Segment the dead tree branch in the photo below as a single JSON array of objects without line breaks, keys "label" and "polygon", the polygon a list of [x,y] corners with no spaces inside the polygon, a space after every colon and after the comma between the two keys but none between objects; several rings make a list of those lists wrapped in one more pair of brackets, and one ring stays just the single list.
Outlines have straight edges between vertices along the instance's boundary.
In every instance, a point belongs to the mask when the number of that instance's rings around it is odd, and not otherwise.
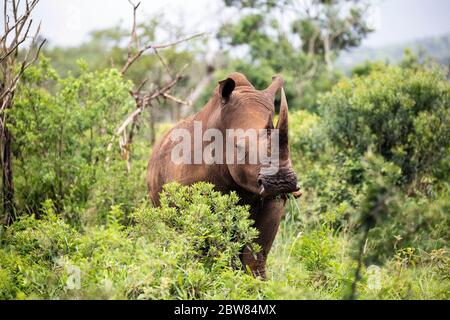
[{"label": "dead tree branch", "polygon": [[152,48],[155,50],[153,50],[156,56],[157,56],[161,63],[164,67],[168,75],[171,75],[172,73],[168,65],[163,58],[159,53],[157,49],[156,48]]},{"label": "dead tree branch", "polygon": [[[4,0],[3,8],[4,12],[3,17],[3,27],[4,33],[0,37],[0,68],[1,72],[0,89],[0,137],[2,176],[2,190],[3,210],[6,217],[6,224],[10,224],[15,219],[14,183],[13,179],[12,156],[12,149],[13,137],[7,126],[9,110],[13,107],[13,102],[15,93],[17,86],[25,71],[29,67],[36,61],[45,42],[38,40],[41,24],[38,25],[34,35],[30,35],[33,24],[32,13],[39,1],[40,0],[27,0],[21,5],[20,0],[14,0],[10,1]],[[29,38],[31,42],[24,55],[19,55],[19,50]]]},{"label": "dead tree branch", "polygon": [[151,44],[147,45],[143,48],[138,50],[134,55],[129,55],[128,59],[124,66],[121,68],[120,72],[123,76],[124,75],[131,65],[141,57],[143,53],[151,49],[162,49],[174,46],[183,42],[185,42],[201,36],[205,34],[203,33],[198,33],[193,35],[177,40],[173,42],[164,44],[156,45]]},{"label": "dead tree branch", "polygon": [[120,136],[128,125],[147,107],[150,106],[152,101],[168,93],[173,86],[180,80],[182,79],[182,74],[187,67],[185,64],[185,67],[176,75],[174,79],[161,88],[152,93],[146,93],[141,96],[137,93],[135,93],[135,97],[137,108],[131,113],[130,113],[118,128],[115,133],[116,136]]},{"label": "dead tree branch", "polygon": [[[129,0],[129,2],[133,8],[133,13],[132,26],[129,45],[128,46],[128,55],[127,60],[123,67],[121,68],[120,72],[123,76],[135,61],[136,62],[142,55],[142,54],[151,49],[153,49],[156,55],[163,61],[159,54],[157,50],[175,46],[183,42],[185,42],[204,35],[204,33],[199,33],[183,38],[176,40],[176,41],[164,44],[148,44],[143,47],[141,47],[137,33],[136,13],[140,5],[140,2],[136,4]],[[163,64],[167,67],[164,61]]]},{"label": "dead tree branch", "polygon": [[[154,90],[148,89],[144,91],[144,87],[147,83],[149,79],[145,79],[135,90],[129,92],[135,100],[136,109],[129,114],[121,124],[117,128],[111,141],[107,147],[107,151],[111,150],[115,139],[119,139],[119,146],[121,155],[126,161],[127,173],[131,169],[130,158],[131,147],[136,130],[139,128],[138,122],[139,116],[145,109],[152,106],[153,101],[159,98],[169,99],[183,105],[189,104],[189,101],[185,101],[172,95],[170,91],[182,78],[183,73],[187,67],[187,65],[173,77],[170,67],[160,54],[159,50],[175,46],[203,35],[203,33],[199,33],[170,42],[163,44],[148,44],[142,47],[139,40],[136,21],[137,13],[140,3],[135,4],[130,0],[128,1],[132,7],[133,16],[127,55],[127,60],[120,70],[121,75],[124,76],[129,68],[137,61],[141,58],[144,53],[150,50],[156,55],[167,73],[169,80],[167,83]],[[127,136],[127,129],[130,125],[130,128]],[[153,83],[149,87],[156,87]],[[108,163],[109,158],[105,159]]]},{"label": "dead tree branch", "polygon": [[190,101],[186,101],[171,95],[172,94],[166,93],[163,94],[164,97],[173,101],[179,104],[183,105],[190,106],[192,105]]},{"label": "dead tree branch", "polygon": [[[144,111],[144,109],[152,105],[152,101],[162,97],[166,97],[174,85],[183,78],[182,74],[188,65],[185,65],[181,71],[168,83],[164,86],[152,92],[143,93],[137,92],[131,92],[136,102],[136,109],[130,113],[116,130],[114,136],[108,145],[107,150],[111,150],[115,139],[119,138],[119,146],[122,157],[126,160],[127,168],[127,172],[129,172],[131,168],[130,161],[130,149],[134,135],[134,131],[137,127],[138,116]],[[126,133],[126,129],[131,123],[131,128],[128,134],[128,139]],[[109,161],[109,157],[105,160]]]}]

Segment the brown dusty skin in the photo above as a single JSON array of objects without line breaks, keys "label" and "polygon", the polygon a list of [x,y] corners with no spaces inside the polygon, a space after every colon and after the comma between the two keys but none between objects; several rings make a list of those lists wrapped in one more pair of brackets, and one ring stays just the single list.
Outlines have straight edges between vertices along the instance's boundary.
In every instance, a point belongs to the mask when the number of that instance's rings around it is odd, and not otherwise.
[{"label": "brown dusty skin", "polygon": [[[189,185],[201,181],[210,182],[216,186],[216,190],[226,193],[235,190],[241,199],[241,203],[250,205],[251,218],[255,221],[254,225],[259,231],[259,236],[256,242],[261,246],[262,250],[254,255],[247,247],[243,250],[241,258],[244,265],[249,267],[255,276],[266,278],[266,272],[265,267],[267,256],[273,243],[281,219],[284,214],[285,198],[276,196],[294,192],[299,195],[296,176],[292,169],[288,143],[288,107],[283,88],[283,78],[274,76],[272,83],[267,89],[260,91],[255,89],[245,76],[239,73],[232,73],[216,87],[210,99],[200,112],[178,123],[172,130],[183,128],[188,130],[193,137],[194,121],[201,121],[203,132],[211,128],[219,129],[225,138],[225,129],[273,129],[274,101],[276,93],[281,89],[281,102],[279,119],[276,127],[280,133],[279,141],[280,145],[280,171],[271,177],[260,174],[261,164],[226,164],[224,151],[223,164],[176,164],[171,161],[171,149],[179,142],[170,140],[170,131],[155,145],[147,170],[147,183],[150,197],[154,205],[159,205],[159,195],[164,184],[175,181],[185,185]],[[192,160],[194,153],[194,144],[190,150]],[[203,142],[202,149],[211,142]],[[245,150],[248,151],[248,143]]]}]

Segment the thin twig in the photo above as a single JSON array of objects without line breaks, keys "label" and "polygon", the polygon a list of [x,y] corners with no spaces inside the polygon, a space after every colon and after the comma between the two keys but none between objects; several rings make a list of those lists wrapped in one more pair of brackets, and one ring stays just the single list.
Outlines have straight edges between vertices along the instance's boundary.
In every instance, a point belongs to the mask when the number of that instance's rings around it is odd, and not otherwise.
[{"label": "thin twig", "polygon": [[[161,88],[156,90],[152,93],[144,94],[141,98],[136,92],[132,93],[132,94],[136,101],[136,109],[128,115],[118,128],[116,130],[110,142],[107,147],[107,151],[110,151],[112,148],[113,142],[116,138],[121,136],[125,131],[128,125],[136,121],[137,117],[144,111],[144,109],[150,106],[152,101],[162,96],[165,96],[171,89],[179,81],[183,78],[182,74],[183,74],[188,65],[186,64],[176,76],[169,82]],[[119,141],[119,146],[122,151],[126,143]],[[129,134],[132,138],[133,134],[134,133],[130,132]],[[109,157],[106,160],[107,163],[109,161]],[[143,86],[144,81],[141,85]]]},{"label": "thin twig", "polygon": [[151,49],[162,49],[177,45],[178,44],[188,41],[201,36],[205,34],[203,33],[198,33],[181,39],[180,39],[170,43],[155,45],[150,44],[141,49],[135,54],[131,56],[127,59],[127,61],[120,71],[122,75],[126,73],[126,72],[133,63],[140,58],[143,53]]},{"label": "thin twig", "polygon": [[129,114],[116,131],[115,134],[116,136],[120,136],[125,129],[133,120],[137,116],[149,105],[152,100],[156,99],[161,96],[162,96],[172,88],[178,81],[182,79],[182,74],[187,67],[186,64],[183,69],[179,72],[173,80],[168,83],[163,87],[155,91],[154,93],[145,95],[142,99],[142,104],[136,108],[133,112]]},{"label": "thin twig", "polygon": [[179,104],[190,106],[192,105],[190,101],[186,101],[178,98],[168,93],[164,93],[163,95],[164,97],[169,99]]},{"label": "thin twig", "polygon": [[161,63],[164,67],[169,75],[171,75],[171,71],[169,67],[165,61],[164,60],[162,56],[161,56],[156,48],[153,48],[155,55],[157,56]]}]

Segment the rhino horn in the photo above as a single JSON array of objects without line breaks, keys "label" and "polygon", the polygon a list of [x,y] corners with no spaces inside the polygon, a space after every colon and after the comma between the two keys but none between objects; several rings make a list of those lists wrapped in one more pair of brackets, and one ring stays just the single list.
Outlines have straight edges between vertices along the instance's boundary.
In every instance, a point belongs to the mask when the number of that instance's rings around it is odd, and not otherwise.
[{"label": "rhino horn", "polygon": [[286,96],[283,87],[281,87],[281,101],[279,115],[276,127],[279,131],[279,144],[280,160],[286,160],[289,158],[288,135],[288,106]]}]

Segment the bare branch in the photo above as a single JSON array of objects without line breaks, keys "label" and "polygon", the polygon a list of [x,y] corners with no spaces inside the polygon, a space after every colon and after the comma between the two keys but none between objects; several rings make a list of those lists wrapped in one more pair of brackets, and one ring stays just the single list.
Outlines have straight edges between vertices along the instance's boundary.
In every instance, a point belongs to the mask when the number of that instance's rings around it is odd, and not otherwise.
[{"label": "bare branch", "polygon": [[151,101],[161,96],[168,92],[178,81],[182,79],[182,72],[187,68],[187,64],[176,76],[173,80],[168,83],[163,87],[155,91],[154,93],[145,95],[142,99],[142,101],[138,107],[130,114],[127,117],[115,132],[115,136],[120,136],[125,129],[133,120],[137,116],[149,105]]},{"label": "bare branch", "polygon": [[[4,0],[4,18],[3,25],[4,34],[0,36],[0,45],[1,49],[0,64],[1,73],[0,86],[0,135],[1,163],[3,179],[2,182],[3,192],[2,196],[3,208],[7,224],[11,223],[15,216],[14,185],[12,161],[12,152],[13,138],[12,134],[8,128],[8,114],[7,110],[13,108],[14,93],[23,74],[30,65],[35,62],[39,55],[45,40],[38,44],[34,58],[29,59],[32,51],[36,48],[36,44],[40,29],[40,23],[32,39],[30,47],[26,51],[24,57],[19,56],[19,48],[26,40],[30,32],[33,21],[31,18],[31,14],[39,0],[25,0],[25,8],[20,10],[21,5],[19,0],[15,0],[9,1],[10,7],[8,5],[8,0]],[[10,27],[10,15],[13,19]],[[9,38],[12,38],[8,46]]]},{"label": "bare branch", "polygon": [[180,39],[176,41],[164,44],[150,46],[153,48],[158,49],[162,49],[178,45],[179,44],[193,39],[202,36],[206,34],[203,32],[199,33],[197,33],[193,35],[183,38]]},{"label": "bare branch", "polygon": [[[186,68],[187,64],[174,78],[169,66],[160,54],[158,50],[168,48],[190,40],[203,35],[205,33],[199,33],[164,44],[151,44],[141,47],[137,33],[136,14],[140,3],[135,4],[132,0],[128,0],[133,9],[132,28],[131,26],[130,40],[128,44],[127,59],[120,72],[123,77],[128,69],[146,52],[152,49],[154,54],[157,56],[167,73],[170,79],[164,86],[154,91],[148,91],[142,94],[141,92],[148,79],[146,79],[138,86],[136,90],[130,91],[131,96],[135,99],[136,109],[128,115],[115,132],[110,142],[107,147],[108,152],[112,149],[112,146],[115,139],[119,138],[119,146],[122,158],[126,159],[126,164],[127,172],[129,172],[131,167],[130,147],[132,143],[135,132],[139,127],[138,118],[144,109],[152,105],[152,101],[161,97],[171,100],[183,105],[189,105],[190,101],[184,101],[170,94],[171,88],[182,78],[182,74]],[[126,134],[127,128],[131,123],[128,134]],[[105,161],[109,163],[109,156]]]},{"label": "bare branch", "polygon": [[[4,19],[6,19],[5,24],[5,31],[4,35],[1,36],[0,41],[1,42],[3,42],[7,37],[11,31],[15,29],[17,25],[21,23],[27,16],[24,15],[19,18],[19,19],[14,25],[10,26],[8,24],[9,18],[10,17],[6,15]],[[6,1],[5,2],[6,4]]]},{"label": "bare branch", "polygon": [[[9,22],[9,18],[7,14],[7,1],[4,1],[4,31],[6,36],[9,32],[8,33],[9,25],[8,27]],[[2,40],[3,42],[3,38],[2,36]]]},{"label": "bare branch", "polygon": [[[30,16],[32,11],[36,5],[38,1],[39,0],[34,0],[30,7],[29,3],[28,5],[28,1],[26,1],[26,10],[24,14],[22,15],[26,18],[25,19],[21,19],[21,17],[17,18],[17,7],[16,5],[13,13],[14,15],[15,24],[16,36],[14,40],[17,41],[17,40],[22,32],[23,28],[25,25],[27,20]],[[24,36],[26,37],[28,33],[27,31]],[[30,23],[30,25],[32,20],[31,18]],[[22,22],[17,22],[20,21]]]},{"label": "bare branch", "polygon": [[161,56],[156,48],[154,48],[154,52],[159,59],[161,63],[164,67],[169,75],[170,77],[171,73],[171,72],[169,67],[165,61],[164,60],[162,56]]},{"label": "bare branch", "polygon": [[139,94],[139,93],[142,89],[145,84],[146,84],[149,79],[147,78],[143,80],[137,88],[135,92],[132,93],[133,97],[135,94]]},{"label": "bare branch", "polygon": [[185,37],[170,43],[157,45],[148,45],[141,49],[135,54],[133,56],[129,56],[128,60],[127,61],[120,71],[122,75],[126,72],[133,63],[140,58],[142,54],[150,49],[162,49],[177,45],[178,44],[182,43],[204,35],[204,33],[198,33],[191,36]]},{"label": "bare branch", "polygon": [[130,41],[128,47],[128,56],[129,58],[131,56],[133,41],[135,46],[139,51],[140,46],[139,41],[137,36],[136,27],[136,17],[137,9],[139,8],[140,4],[140,2],[135,5],[131,0],[128,0],[128,2],[132,5],[133,9],[133,14],[132,25]]},{"label": "bare branch", "polygon": [[[26,39],[30,30],[32,23],[33,19],[27,20],[30,18],[32,10],[34,9],[38,2],[38,0],[33,0],[30,5],[26,0],[26,7],[25,11],[22,15],[18,15],[18,9],[20,2],[12,1],[12,15],[14,19],[14,22],[12,26],[9,26],[9,17],[7,11],[8,10],[7,1],[5,0],[4,3],[4,34],[0,38],[0,42],[4,52],[2,57],[0,59],[0,63],[4,61],[8,56],[17,51],[17,49]],[[8,37],[14,29],[13,39],[8,47],[7,43]],[[27,25],[26,31],[22,35],[23,28]]]},{"label": "bare branch", "polygon": [[[41,50],[47,39],[44,39],[38,46],[36,52],[33,58],[29,61],[29,56],[35,44],[36,44],[37,38],[40,32],[41,22],[37,28],[35,34],[32,39],[32,42],[22,62],[19,70],[15,76],[12,79],[8,85],[3,88],[3,92],[1,94],[0,100],[3,100],[8,94],[12,94],[15,90],[19,81],[26,69],[36,61],[39,56]],[[24,35],[23,40],[25,37],[29,32],[32,20],[30,20],[30,23]],[[3,56],[0,60],[0,65],[7,58]],[[2,104],[2,110],[6,107]],[[18,44],[22,43],[24,41],[19,41]],[[12,52],[10,50],[9,54]]]},{"label": "bare branch", "polygon": [[[44,39],[39,45],[37,49],[36,53],[32,60],[29,61],[25,60],[22,62],[21,67],[19,71],[15,77],[13,79],[10,86],[5,90],[2,93],[0,100],[3,100],[5,96],[14,92],[20,79],[27,68],[35,62],[39,56],[41,50],[46,41],[46,39]],[[26,57],[28,57],[30,52],[29,50],[26,55]],[[3,111],[3,105],[2,107],[1,111],[2,109]]]},{"label": "bare branch", "polygon": [[193,104],[189,101],[186,101],[178,98],[168,93],[164,93],[163,95],[164,97],[169,99],[177,103],[183,105],[190,106]]},{"label": "bare branch", "polygon": [[25,32],[20,40],[19,41],[18,36],[21,34],[17,34],[12,43],[11,42],[11,47],[7,49],[5,54],[1,57],[0,58],[0,63],[4,61],[9,55],[16,51],[16,50],[26,39],[30,30],[33,20],[31,19],[28,24],[28,26]]}]

